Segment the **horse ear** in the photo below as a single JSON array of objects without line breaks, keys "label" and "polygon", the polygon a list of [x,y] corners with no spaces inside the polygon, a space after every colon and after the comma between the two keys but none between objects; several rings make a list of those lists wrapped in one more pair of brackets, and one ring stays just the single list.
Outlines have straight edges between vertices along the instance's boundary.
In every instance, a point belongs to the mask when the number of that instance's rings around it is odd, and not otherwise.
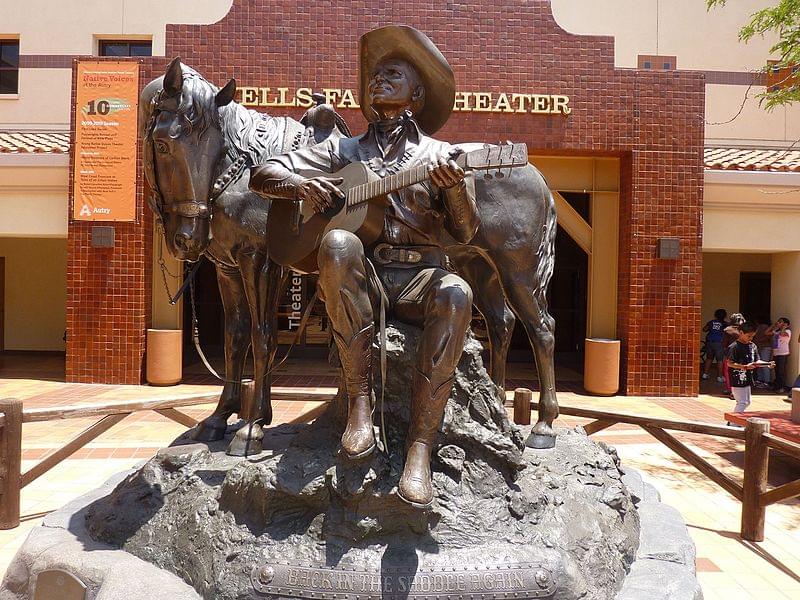
[{"label": "horse ear", "polygon": [[164,91],[169,96],[173,96],[177,95],[181,92],[183,84],[183,77],[180,57],[175,57],[170,63],[166,71],[164,79]]},{"label": "horse ear", "polygon": [[223,107],[230,103],[234,98],[236,91],[236,82],[233,78],[216,94],[215,100],[217,107]]}]

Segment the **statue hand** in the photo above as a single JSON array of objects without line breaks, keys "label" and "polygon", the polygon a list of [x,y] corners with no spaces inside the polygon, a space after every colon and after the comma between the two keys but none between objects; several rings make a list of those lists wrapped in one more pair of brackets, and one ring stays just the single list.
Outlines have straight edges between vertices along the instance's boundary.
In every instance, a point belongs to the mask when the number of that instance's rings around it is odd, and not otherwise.
[{"label": "statue hand", "polygon": [[345,195],[337,186],[343,182],[342,178],[315,177],[306,180],[297,187],[297,199],[310,203],[315,212],[320,213],[335,206],[334,196],[344,199]]},{"label": "statue hand", "polygon": [[464,170],[448,155],[439,155],[434,163],[428,165],[428,175],[433,184],[440,188],[444,189],[452,187],[459,184],[464,178]]}]

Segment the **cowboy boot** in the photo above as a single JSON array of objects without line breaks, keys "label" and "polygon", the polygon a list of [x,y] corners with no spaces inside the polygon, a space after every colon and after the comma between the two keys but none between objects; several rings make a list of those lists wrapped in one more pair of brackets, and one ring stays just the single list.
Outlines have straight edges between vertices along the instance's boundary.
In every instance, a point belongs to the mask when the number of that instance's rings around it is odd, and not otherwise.
[{"label": "cowboy boot", "polygon": [[427,508],[433,503],[433,487],[431,475],[431,456],[446,404],[452,388],[453,377],[445,381],[434,390],[429,377],[418,371],[414,371],[413,396],[407,444],[406,460],[398,488],[399,498],[417,508]]},{"label": "cowboy boot", "polygon": [[344,344],[342,338],[335,336],[344,374],[346,391],[348,398],[348,417],[346,427],[341,439],[342,450],[352,459],[361,459],[372,453],[376,446],[372,420],[371,381],[372,351],[371,346],[374,333],[374,325],[370,324],[353,336],[348,345]]}]

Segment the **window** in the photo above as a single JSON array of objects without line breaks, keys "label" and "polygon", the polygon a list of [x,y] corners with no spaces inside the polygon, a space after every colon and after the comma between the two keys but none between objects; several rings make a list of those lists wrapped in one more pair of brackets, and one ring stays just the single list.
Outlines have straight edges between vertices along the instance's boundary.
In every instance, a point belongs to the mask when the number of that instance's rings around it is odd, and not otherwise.
[{"label": "window", "polygon": [[638,55],[638,68],[648,70],[656,70],[669,71],[677,69],[677,58],[674,56],[648,55]]},{"label": "window", "polygon": [[18,94],[19,61],[19,40],[6,40],[0,39],[0,94]]},{"label": "window", "polygon": [[148,40],[100,40],[98,46],[99,56],[121,57],[152,56],[152,42]]}]

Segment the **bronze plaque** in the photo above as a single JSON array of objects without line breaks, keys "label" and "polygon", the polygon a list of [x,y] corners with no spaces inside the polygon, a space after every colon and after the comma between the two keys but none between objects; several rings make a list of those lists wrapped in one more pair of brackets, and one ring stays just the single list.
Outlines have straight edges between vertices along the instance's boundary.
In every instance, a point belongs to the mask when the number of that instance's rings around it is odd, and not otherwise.
[{"label": "bronze plaque", "polygon": [[86,586],[73,575],[65,571],[59,570],[49,570],[40,572],[38,576],[37,575],[34,600],[85,600],[86,596]]},{"label": "bronze plaque", "polygon": [[270,562],[256,565],[251,574],[251,580],[256,591],[264,595],[327,600],[377,600],[389,598],[414,598],[420,600],[444,600],[448,598],[458,598],[462,600],[498,600],[532,598],[551,598],[556,590],[554,578],[548,569],[533,563],[511,563],[499,565],[480,565],[449,567],[384,567],[379,571],[313,566],[290,565]]}]

